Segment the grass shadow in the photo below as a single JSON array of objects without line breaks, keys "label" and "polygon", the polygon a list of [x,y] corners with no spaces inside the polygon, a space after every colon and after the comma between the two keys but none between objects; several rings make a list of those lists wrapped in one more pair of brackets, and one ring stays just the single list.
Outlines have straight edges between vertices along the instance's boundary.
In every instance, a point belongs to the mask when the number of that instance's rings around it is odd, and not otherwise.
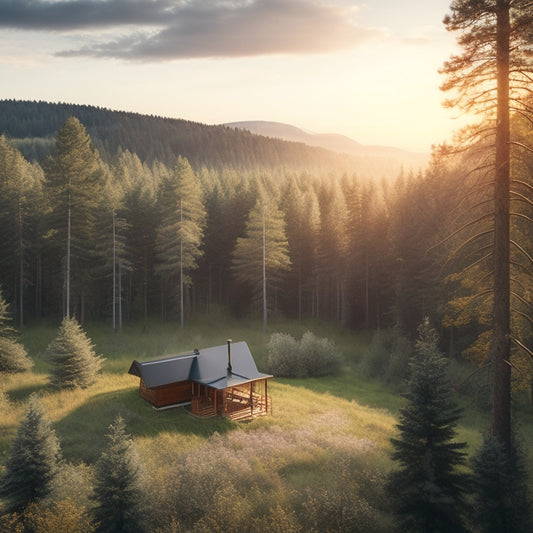
[{"label": "grass shadow", "polygon": [[104,447],[109,426],[119,414],[125,420],[127,432],[134,437],[154,437],[161,433],[177,433],[187,435],[194,435],[206,438],[215,433],[227,433],[239,425],[224,418],[198,419],[192,418],[182,407],[160,411],[154,410],[151,405],[140,397],[137,387],[103,393],[92,397],[81,406],[70,413],[54,425],[62,446],[64,457],[68,460],[78,462],[95,463]]},{"label": "grass shadow", "polygon": [[49,385],[46,383],[34,383],[28,385],[22,386],[6,391],[7,396],[9,400],[15,402],[19,402],[27,400],[32,394],[41,392],[48,389]]}]

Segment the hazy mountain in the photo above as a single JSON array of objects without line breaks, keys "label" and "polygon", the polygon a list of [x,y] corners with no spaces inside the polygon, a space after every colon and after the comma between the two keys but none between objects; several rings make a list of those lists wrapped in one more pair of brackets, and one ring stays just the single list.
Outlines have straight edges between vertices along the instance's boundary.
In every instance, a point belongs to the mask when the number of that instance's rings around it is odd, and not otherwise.
[{"label": "hazy mountain", "polygon": [[173,167],[178,155],[186,157],[195,168],[234,169],[241,171],[265,171],[270,173],[307,172],[317,175],[338,174],[355,174],[364,179],[395,179],[402,169],[418,170],[426,164],[427,156],[384,147],[365,147],[346,137],[338,135],[315,135],[292,126],[271,122],[241,122],[228,125],[210,125],[178,119],[112,110],[85,105],[31,101],[0,100],[0,135],[5,134],[28,159],[40,161],[53,149],[56,133],[69,116],[76,116],[86,128],[104,160],[111,162],[118,150],[128,150],[137,154],[141,160],[150,163],[157,160]]},{"label": "hazy mountain", "polygon": [[225,126],[249,131],[255,134],[295,142],[300,142],[312,146],[320,147],[337,152],[350,154],[358,157],[381,158],[397,161],[409,168],[418,168],[425,165],[429,159],[429,154],[406,151],[395,147],[383,146],[364,145],[346,136],[338,134],[328,134],[312,133],[291,125],[277,122],[263,121],[241,121],[224,124]]}]

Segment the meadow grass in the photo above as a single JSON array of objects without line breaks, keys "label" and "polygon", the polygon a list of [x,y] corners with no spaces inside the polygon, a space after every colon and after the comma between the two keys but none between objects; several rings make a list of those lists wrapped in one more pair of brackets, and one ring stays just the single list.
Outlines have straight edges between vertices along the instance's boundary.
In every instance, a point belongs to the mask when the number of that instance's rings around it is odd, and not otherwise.
[{"label": "meadow grass", "polygon": [[[151,322],[147,324],[125,326],[122,333],[114,333],[102,324],[90,323],[84,327],[97,352],[106,358],[101,374],[95,384],[86,389],[56,391],[48,385],[50,368],[45,349],[56,334],[58,324],[36,324],[22,333],[21,340],[35,362],[34,370],[21,374],[0,376],[0,472],[7,459],[11,444],[31,394],[38,394],[60,440],[65,459],[74,465],[93,464],[102,452],[108,427],[118,414],[123,417],[150,474],[150,485],[156,505],[172,505],[171,496],[187,497],[172,475],[188,479],[194,472],[207,483],[214,483],[212,477],[234,472],[233,488],[239,493],[239,482],[257,496],[233,496],[241,503],[243,516],[267,499],[270,507],[286,512],[289,522],[291,509],[306,509],[316,522],[322,511],[319,503],[327,486],[342,499],[343,468],[357,471],[356,480],[344,479],[356,494],[373,479],[378,479],[375,487],[383,487],[383,476],[391,469],[390,438],[395,435],[398,412],[404,401],[398,391],[361,375],[358,366],[369,344],[369,336],[320,322],[271,321],[267,332],[263,332],[261,323],[251,320],[233,321],[221,314],[193,318],[182,331],[177,324]],[[273,402],[273,416],[259,418],[249,423],[238,423],[220,418],[200,420],[191,417],[181,408],[157,411],[138,395],[139,379],[126,373],[133,359],[143,361],[222,344],[229,338],[247,341],[261,371],[267,371],[267,346],[271,333],[280,332],[299,338],[308,330],[320,337],[327,337],[341,347],[345,362],[341,374],[322,378],[270,380],[269,389]],[[463,399],[464,413],[458,427],[457,441],[467,441],[469,455],[477,450],[489,421],[488,413]],[[533,424],[529,421],[531,408],[524,406],[517,414],[525,441],[533,437]],[[377,489],[369,502],[374,510],[382,505]],[[212,471],[200,469],[201,459],[210,463]],[[531,472],[533,454],[530,450],[528,460]],[[163,493],[158,484],[163,484],[168,492]],[[367,501],[361,494],[361,506]],[[267,485],[259,488],[258,480]],[[199,495],[204,489],[196,486]]]}]

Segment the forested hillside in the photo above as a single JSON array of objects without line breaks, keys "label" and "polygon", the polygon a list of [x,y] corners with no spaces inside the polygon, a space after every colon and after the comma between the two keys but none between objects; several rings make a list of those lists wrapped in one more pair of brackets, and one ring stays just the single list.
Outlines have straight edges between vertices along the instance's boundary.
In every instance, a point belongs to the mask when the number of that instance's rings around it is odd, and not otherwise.
[{"label": "forested hillside", "polygon": [[214,305],[223,305],[236,314],[282,312],[295,317],[314,316],[372,328],[398,321],[414,324],[437,304],[426,291],[434,295],[434,257],[424,253],[440,229],[453,196],[449,194],[447,182],[436,176],[401,176],[393,187],[359,180],[355,171],[350,175],[331,170],[327,178],[307,173],[292,172],[282,168],[270,173],[258,168],[253,172],[236,171],[234,167],[194,170],[186,157],[178,156],[170,166],[159,160],[145,161],[136,153],[119,149],[103,160],[94,148],[91,137],[78,119],[68,118],[55,135],[50,156],[38,162],[27,161],[6,135],[0,138],[0,167],[2,175],[0,284],[21,325],[32,318],[62,315],[67,308],[83,322],[87,317],[110,320],[117,328],[122,320],[139,320],[155,315],[169,321],[195,310],[208,310]]},{"label": "forested hillside", "polygon": [[229,168],[248,171],[265,170],[278,172],[280,168],[317,173],[356,171],[361,177],[368,178],[376,176],[383,177],[392,172],[397,173],[401,166],[401,160],[384,157],[357,156],[337,153],[317,147],[313,147],[297,142],[289,142],[252,134],[245,130],[217,125],[207,125],[195,122],[105,109],[92,106],[28,101],[2,100],[0,104],[0,133],[8,136],[27,159],[40,160],[52,150],[55,134],[69,116],[75,116],[85,126],[102,158],[107,161],[120,149],[136,153],[141,160],[151,164],[157,160],[171,167],[179,154],[185,157],[196,170],[203,166],[218,170]]},{"label": "forested hillside", "polygon": [[[0,286],[20,326],[39,317],[61,318],[67,309],[82,322],[89,318],[106,321],[116,329],[123,323],[155,317],[184,323],[192,312],[222,307],[235,316],[251,314],[266,318],[274,313],[297,318],[311,317],[332,320],[358,328],[379,328],[394,325],[412,333],[425,315],[444,326],[444,339],[459,327],[462,336],[453,336],[458,351],[478,339],[474,354],[481,350],[491,294],[480,300],[472,287],[474,274],[483,276],[484,255],[475,248],[468,252],[469,236],[488,239],[490,219],[481,213],[486,190],[473,158],[436,158],[426,172],[390,174],[386,180],[361,179],[355,166],[350,173],[331,168],[327,174],[298,171],[282,165],[269,170],[261,165],[239,170],[233,165],[193,166],[185,154],[177,152],[170,162],[144,156],[118,146],[114,152],[109,146],[102,157],[84,123],[69,117],[54,131],[44,115],[28,113],[28,120],[39,134],[48,137],[50,156],[34,161],[26,159],[8,134],[0,137]],[[88,117],[107,119],[108,127],[139,134],[141,130],[125,126],[133,115],[66,106],[64,111],[88,109]],[[525,223],[531,215],[525,202],[512,230],[523,251],[532,247]],[[515,169],[523,183],[529,183],[530,154],[523,154]],[[255,139],[251,134],[228,131],[226,153],[234,154],[232,139]],[[4,104],[4,115],[9,106],[47,109],[39,104]],[[216,131],[211,126],[189,125],[198,132]],[[273,141],[271,146],[286,146],[300,150],[300,145]],[[479,228],[467,222],[481,210]],[[149,126],[154,117],[135,117]],[[530,334],[527,322],[521,326],[525,339]],[[515,123],[527,135],[528,124]],[[235,150],[236,159],[248,152]],[[475,267],[455,275],[472,263]],[[518,283],[526,269],[517,272]],[[110,118],[123,117],[115,125]],[[526,291],[527,283],[516,290]]]}]

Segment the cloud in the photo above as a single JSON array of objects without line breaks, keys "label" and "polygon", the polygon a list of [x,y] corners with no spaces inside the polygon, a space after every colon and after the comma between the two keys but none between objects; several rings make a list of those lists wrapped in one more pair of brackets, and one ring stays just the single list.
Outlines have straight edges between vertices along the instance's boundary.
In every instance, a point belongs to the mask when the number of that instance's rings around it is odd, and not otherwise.
[{"label": "cloud", "polygon": [[123,25],[142,25],[165,24],[166,18],[177,2],[170,0],[66,0],[52,1],[30,0],[0,0],[0,28],[58,31],[94,28],[102,28]]},{"label": "cloud", "polygon": [[351,48],[382,36],[380,30],[358,26],[354,21],[355,11],[352,1],[340,0],[84,0],[48,2],[29,0],[0,0],[0,27],[57,31],[67,31],[88,29],[128,27],[129,32],[112,41],[94,41],[71,50],[61,51],[57,55],[69,57],[81,56],[115,58],[131,60],[156,61],[189,58],[214,57],[237,57],[273,54],[299,54],[326,53]]}]

